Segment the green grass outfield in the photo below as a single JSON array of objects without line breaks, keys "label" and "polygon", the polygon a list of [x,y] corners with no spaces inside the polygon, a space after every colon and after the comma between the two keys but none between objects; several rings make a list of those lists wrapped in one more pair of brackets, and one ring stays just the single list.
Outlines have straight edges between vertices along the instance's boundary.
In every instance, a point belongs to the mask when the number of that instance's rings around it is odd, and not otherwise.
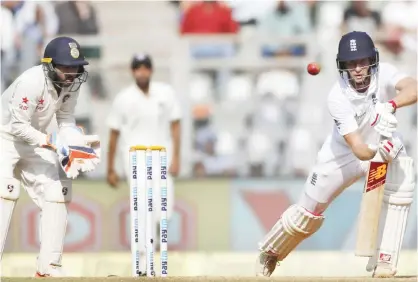
[{"label": "green grass outfield", "polygon": [[[324,278],[306,277],[275,277],[269,278],[247,277],[181,277],[151,278],[111,277],[89,278],[47,278],[47,282],[68,282],[72,281],[81,282],[98,282],[102,281],[123,282],[146,281],[164,281],[177,282],[186,281],[190,282],[195,281],[215,282],[220,281],[243,281],[247,282],[258,281],[269,281],[292,282],[332,282],[355,282],[380,281],[391,282],[389,281],[404,282],[417,281],[417,277],[401,277],[380,279],[367,277],[358,277],[342,278],[334,277],[336,278],[328,277]],[[1,279],[2,282],[20,282],[39,281],[39,278],[8,278],[6,277]]]}]

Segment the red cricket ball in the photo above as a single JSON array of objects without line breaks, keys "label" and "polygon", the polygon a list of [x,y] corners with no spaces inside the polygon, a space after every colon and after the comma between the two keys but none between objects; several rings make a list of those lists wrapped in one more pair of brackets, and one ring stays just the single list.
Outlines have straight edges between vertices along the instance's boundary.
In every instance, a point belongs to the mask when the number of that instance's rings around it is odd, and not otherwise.
[{"label": "red cricket ball", "polygon": [[312,75],[317,75],[320,71],[320,66],[316,63],[310,63],[309,65],[308,63],[307,69],[308,73]]}]

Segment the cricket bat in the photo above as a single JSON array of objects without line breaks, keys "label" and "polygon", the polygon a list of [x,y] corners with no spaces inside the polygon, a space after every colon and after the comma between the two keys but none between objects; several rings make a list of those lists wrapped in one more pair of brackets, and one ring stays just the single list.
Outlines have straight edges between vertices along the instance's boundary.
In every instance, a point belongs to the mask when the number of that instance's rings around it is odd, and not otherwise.
[{"label": "cricket bat", "polygon": [[380,154],[376,152],[376,156],[371,160],[363,191],[358,224],[357,237],[355,251],[355,256],[366,257],[371,257],[375,254],[377,245],[379,225],[379,221],[382,203],[387,172],[388,164],[385,160],[383,160]]}]

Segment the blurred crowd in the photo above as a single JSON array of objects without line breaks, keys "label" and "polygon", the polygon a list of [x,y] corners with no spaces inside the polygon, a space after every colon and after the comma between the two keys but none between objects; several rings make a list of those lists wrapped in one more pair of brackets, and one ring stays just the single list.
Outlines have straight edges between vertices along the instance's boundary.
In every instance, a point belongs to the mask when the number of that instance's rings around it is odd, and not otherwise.
[{"label": "blurred crowd", "polygon": [[[236,34],[243,28],[250,26],[255,28],[257,33],[269,37],[283,37],[309,34],[317,28],[319,20],[324,20],[318,18],[319,1],[313,0],[297,1],[269,0],[257,1],[235,0],[211,1],[171,1],[178,9],[180,32],[185,35],[194,34]],[[341,16],[336,10],[328,17],[342,17],[338,22],[342,32],[350,30],[362,30],[372,34],[382,32],[387,35],[384,44],[392,53],[399,53],[404,48],[417,48],[410,36],[416,36],[417,27],[418,23],[416,17],[418,10],[416,1],[372,1],[345,1]],[[301,55],[305,51],[299,46],[263,46],[263,56],[292,55]],[[228,55],[229,48],[223,51],[207,48],[195,54],[210,55]]]},{"label": "blurred crowd", "polygon": [[27,69],[38,64],[45,45],[49,40],[59,34],[70,34],[74,35],[99,34],[99,26],[97,21],[95,9],[88,1],[1,1],[1,40],[2,89],[6,88],[13,80],[15,77]]},{"label": "blurred crowd", "polygon": [[[228,69],[193,73],[190,82],[190,98],[196,103],[193,108],[194,134],[193,176],[274,176],[283,174],[286,170],[285,156],[290,147],[299,148],[299,141],[310,137],[301,131],[293,132],[291,144],[283,138],[295,124],[294,97],[298,96],[301,84],[299,75],[282,70],[269,70],[254,77],[244,72],[232,72]],[[165,5],[175,11],[177,24],[177,37],[199,35],[236,35],[251,34],[268,38],[302,37],[328,31],[323,27],[330,26],[340,34],[352,30],[363,30],[375,36],[381,51],[394,57],[402,55],[404,51],[416,51],[417,42],[418,6],[416,1],[318,1],[314,0],[292,1],[265,0],[261,1],[236,0],[217,1],[166,1]],[[24,70],[38,63],[45,43],[55,35],[106,35],[106,30],[102,30],[98,8],[99,2],[81,1],[1,1],[1,87],[2,91]],[[203,58],[227,58],[235,56],[243,47],[234,42],[192,44],[189,55],[197,60]],[[265,58],[306,56],[307,48],[306,43],[290,43],[285,40],[265,43],[260,45],[259,56]],[[89,96],[111,102],[114,93],[108,95],[99,73],[90,73],[88,95],[83,95],[83,99]],[[91,114],[89,102],[81,101],[80,105],[85,108],[86,113]],[[222,101],[230,98],[235,107],[224,107]],[[297,165],[293,165],[291,174],[304,175],[306,171],[298,172]],[[89,117],[80,113],[79,120],[89,125]],[[249,100],[255,95],[257,100]],[[233,111],[234,120],[229,114]]]},{"label": "blurred crowd", "polygon": [[[283,175],[300,176],[305,177],[322,139],[315,145],[308,131],[294,128],[297,112],[292,102],[299,96],[301,81],[298,73],[278,69],[253,76],[238,72],[232,73],[226,70],[219,70],[215,72],[201,71],[193,75],[191,91],[201,98],[196,98],[195,145],[196,155],[194,170],[195,176],[244,176],[261,177]],[[262,1],[227,0],[223,1],[170,1],[177,10],[180,36],[208,34],[229,34],[240,35],[248,33],[266,38],[289,38],[315,35],[321,32],[336,32],[340,34],[354,30],[366,31],[374,37],[383,58],[401,56],[405,50],[416,52],[417,40],[418,6],[416,1],[343,1],[335,2],[327,1],[328,6],[316,0],[298,1],[288,1],[266,0]],[[299,43],[289,43],[285,40],[260,45],[259,54],[263,58],[284,57],[299,57],[307,55],[307,46]],[[204,43],[191,46],[191,54],[195,59],[221,57],[226,58],[235,56],[243,46],[231,42],[219,44]],[[215,97],[215,103],[207,103],[208,107],[201,106],[205,96]],[[232,97],[231,106],[221,110],[218,104]],[[249,101],[252,96],[250,109],[244,110],[249,105],[238,101],[243,100]],[[416,114],[410,120],[416,120]]]},{"label": "blurred crowd", "polygon": [[[1,1],[2,25],[2,42],[1,47],[3,72],[2,81],[6,87],[16,74],[37,63],[45,41],[59,34],[70,34],[91,35],[98,34],[100,30],[94,6],[88,1]],[[238,34],[248,27],[254,28],[258,34],[268,37],[287,37],[312,33],[318,27],[318,1],[314,0],[298,1],[286,1],[268,0],[258,1],[232,0],[212,1],[169,1],[176,7],[178,14],[179,33],[183,35],[204,34]],[[381,32],[386,34],[385,45],[392,53],[401,53],[404,48],[416,48],[416,42],[412,37],[416,36],[417,17],[418,11],[416,1],[389,1],[372,3],[368,1],[348,1],[343,10],[340,29],[343,31],[359,29],[372,33]],[[192,51],[195,57],[222,56],[234,56],[234,45],[207,45],[195,47]],[[297,55],[303,55],[305,51],[304,46],[288,46],[281,42],[274,45],[264,45],[261,51],[263,56]]]},{"label": "blurred crowd", "polygon": [[[68,35],[74,37],[78,35],[97,35],[100,31],[100,25],[94,5],[88,1],[1,1],[1,82],[0,89],[2,91],[10,85],[16,77],[29,68],[39,64],[45,45],[54,37],[60,35]],[[91,117],[89,117],[89,111],[91,104],[91,99],[96,98],[100,99],[106,97],[106,90],[102,82],[101,73],[89,72],[89,78],[87,86],[82,88],[83,93],[80,97],[79,105],[76,110],[79,124],[84,126],[89,132],[91,128]],[[91,51],[87,47],[84,53]]]}]

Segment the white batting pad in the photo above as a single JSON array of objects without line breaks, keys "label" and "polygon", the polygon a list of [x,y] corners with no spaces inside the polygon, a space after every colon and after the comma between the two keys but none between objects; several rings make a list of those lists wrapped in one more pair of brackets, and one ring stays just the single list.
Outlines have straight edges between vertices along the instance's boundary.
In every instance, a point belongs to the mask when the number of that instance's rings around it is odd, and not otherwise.
[{"label": "white batting pad", "polygon": [[378,246],[375,255],[369,259],[367,270],[371,271],[375,270],[374,276],[381,277],[390,277],[396,274],[398,261],[406,226],[407,219],[410,207],[412,203],[415,187],[414,168],[413,159],[408,157],[401,157],[389,164],[382,206],[382,210],[379,221],[379,231]]},{"label": "white batting pad", "polygon": [[17,201],[2,199],[4,198],[0,198],[0,249],[1,253],[0,254],[0,260],[1,260],[3,253],[7,236],[9,229],[10,223],[13,213],[16,202]]},{"label": "white batting pad", "polygon": [[20,184],[19,180],[6,178],[7,179],[2,179],[0,190],[0,252],[1,250],[0,256],[0,260],[1,260],[3,253],[6,240],[9,228],[15,205],[20,195]]},{"label": "white batting pad", "polygon": [[302,207],[297,205],[292,205],[286,210],[278,221],[264,239],[264,241],[259,244],[260,251],[271,252],[278,255],[278,261],[282,261],[298,244],[316,232],[322,225],[324,219],[323,215],[319,216],[313,215]]},{"label": "white batting pad", "polygon": [[43,206],[42,214],[40,223],[40,227],[42,231],[40,235],[41,246],[38,261],[38,272],[42,274],[47,274],[51,264],[60,266],[61,262],[63,249],[67,223],[67,216],[68,212],[66,203],[61,203],[45,202]]},{"label": "white batting pad", "polygon": [[38,258],[38,272],[41,274],[50,274],[51,265],[54,266],[61,266],[61,263],[67,224],[68,208],[68,203],[71,199],[72,188],[72,184],[71,180],[54,181],[50,186],[44,188],[45,201],[42,206],[42,211],[40,223],[40,252]]}]

